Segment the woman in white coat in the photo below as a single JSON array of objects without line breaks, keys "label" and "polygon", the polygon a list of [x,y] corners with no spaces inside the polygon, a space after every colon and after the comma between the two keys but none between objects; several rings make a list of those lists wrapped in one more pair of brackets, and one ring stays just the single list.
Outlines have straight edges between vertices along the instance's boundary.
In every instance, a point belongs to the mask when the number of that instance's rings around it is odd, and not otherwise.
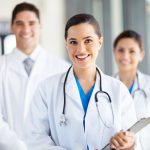
[{"label": "woman in white coat", "polygon": [[92,150],[101,149],[110,142],[110,147],[123,150],[128,148],[130,150],[134,149],[134,134],[129,132],[125,132],[130,126],[136,122],[136,117],[132,99],[125,86],[121,82],[106,75],[96,66],[96,60],[103,41],[98,23],[93,16],[86,14],[78,14],[69,19],[66,25],[65,32],[66,45],[69,56],[72,62],[72,67],[65,73],[54,76],[41,83],[36,93],[29,112],[26,123],[27,135],[27,143],[29,150],[48,150],[52,149],[73,150],[83,150],[87,149]]},{"label": "woman in white coat", "polygon": [[[141,37],[137,32],[130,30],[126,30],[119,34],[116,38],[114,42],[114,54],[115,58],[118,68],[118,73],[116,77],[122,81],[128,88],[134,100],[135,107],[136,109],[136,113],[138,120],[145,117],[150,117],[150,76],[147,75],[142,73],[138,70],[138,66],[139,62],[143,60],[144,56],[144,49],[143,42]],[[142,147],[143,150],[150,150],[150,141],[149,143],[150,137],[150,125],[149,125],[143,129],[139,134],[140,134],[140,139]]]}]

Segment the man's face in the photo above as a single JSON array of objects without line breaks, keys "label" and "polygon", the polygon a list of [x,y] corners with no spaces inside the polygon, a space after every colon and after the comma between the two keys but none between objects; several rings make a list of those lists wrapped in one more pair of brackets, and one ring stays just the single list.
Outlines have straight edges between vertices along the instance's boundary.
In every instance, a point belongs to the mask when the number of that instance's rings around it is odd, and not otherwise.
[{"label": "man's face", "polygon": [[26,53],[31,52],[35,49],[39,41],[40,28],[41,28],[39,20],[34,12],[30,11],[22,11],[17,14],[16,17],[13,22],[11,26],[12,33],[15,34],[16,38],[16,42],[17,48]]}]

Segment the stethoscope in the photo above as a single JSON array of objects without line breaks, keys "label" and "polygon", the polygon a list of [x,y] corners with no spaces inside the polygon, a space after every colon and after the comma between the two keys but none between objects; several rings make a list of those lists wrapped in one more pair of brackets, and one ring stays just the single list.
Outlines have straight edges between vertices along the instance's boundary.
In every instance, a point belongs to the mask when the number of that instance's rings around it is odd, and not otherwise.
[{"label": "stethoscope", "polygon": [[[105,122],[103,118],[102,120],[102,116],[99,110],[98,106],[99,98],[98,98],[100,94],[105,95],[102,97],[106,97],[105,98],[110,105],[112,114],[113,114],[112,116],[113,116],[113,121],[112,121],[114,124],[114,115],[112,109],[111,101],[112,103],[110,95],[105,91],[102,90],[102,83],[101,74],[98,68],[96,66],[96,71],[98,72],[100,79],[99,88],[100,90],[95,93],[95,101],[98,113],[98,114],[100,117],[103,123],[106,127],[109,127],[110,125],[106,123],[106,120]],[[71,68],[73,67],[71,66],[68,70],[65,77],[63,87],[63,91],[64,101],[62,113],[60,117],[60,126],[65,125],[67,124],[67,120],[65,115],[66,101],[66,93],[65,95],[66,91],[66,84],[68,76],[69,73]]]},{"label": "stethoscope", "polygon": [[144,92],[144,88],[143,90],[140,86],[138,73],[136,73],[137,85],[137,89],[134,90],[131,95],[132,95],[133,99],[135,97],[135,93],[139,92],[143,93],[144,97],[147,98],[147,95],[145,91]]}]

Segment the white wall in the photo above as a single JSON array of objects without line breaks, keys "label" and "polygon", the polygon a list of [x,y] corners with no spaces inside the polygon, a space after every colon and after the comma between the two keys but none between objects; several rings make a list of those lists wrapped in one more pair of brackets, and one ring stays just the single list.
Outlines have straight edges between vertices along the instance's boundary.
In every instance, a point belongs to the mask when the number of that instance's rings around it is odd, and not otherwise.
[{"label": "white wall", "polygon": [[[43,46],[44,44],[46,48],[58,54],[64,58],[66,53],[64,48],[65,47],[64,36],[65,18],[65,10],[64,1],[62,0],[46,0],[43,5],[43,9],[42,24],[43,27],[42,32],[42,40]],[[43,1],[45,0],[41,0]]]}]

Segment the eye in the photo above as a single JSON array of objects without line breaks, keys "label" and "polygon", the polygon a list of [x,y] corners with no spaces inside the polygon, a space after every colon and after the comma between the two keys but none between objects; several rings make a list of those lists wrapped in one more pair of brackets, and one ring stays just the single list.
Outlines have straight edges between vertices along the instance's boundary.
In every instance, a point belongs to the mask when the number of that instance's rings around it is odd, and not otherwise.
[{"label": "eye", "polygon": [[86,39],[85,42],[87,44],[89,44],[93,42],[93,40],[91,39]]},{"label": "eye", "polygon": [[14,23],[18,26],[24,25],[23,24],[23,22],[21,21],[17,21]]},{"label": "eye", "polygon": [[125,52],[124,51],[124,49],[123,48],[119,48],[117,51],[121,53]]},{"label": "eye", "polygon": [[73,40],[72,40],[68,42],[70,43],[69,44],[73,45],[77,45],[77,41]]},{"label": "eye", "polygon": [[30,22],[29,23],[30,27],[31,26],[35,25],[35,23],[36,22],[32,21]]},{"label": "eye", "polygon": [[130,54],[134,54],[135,52],[134,48],[133,50],[132,48],[130,51]]}]

